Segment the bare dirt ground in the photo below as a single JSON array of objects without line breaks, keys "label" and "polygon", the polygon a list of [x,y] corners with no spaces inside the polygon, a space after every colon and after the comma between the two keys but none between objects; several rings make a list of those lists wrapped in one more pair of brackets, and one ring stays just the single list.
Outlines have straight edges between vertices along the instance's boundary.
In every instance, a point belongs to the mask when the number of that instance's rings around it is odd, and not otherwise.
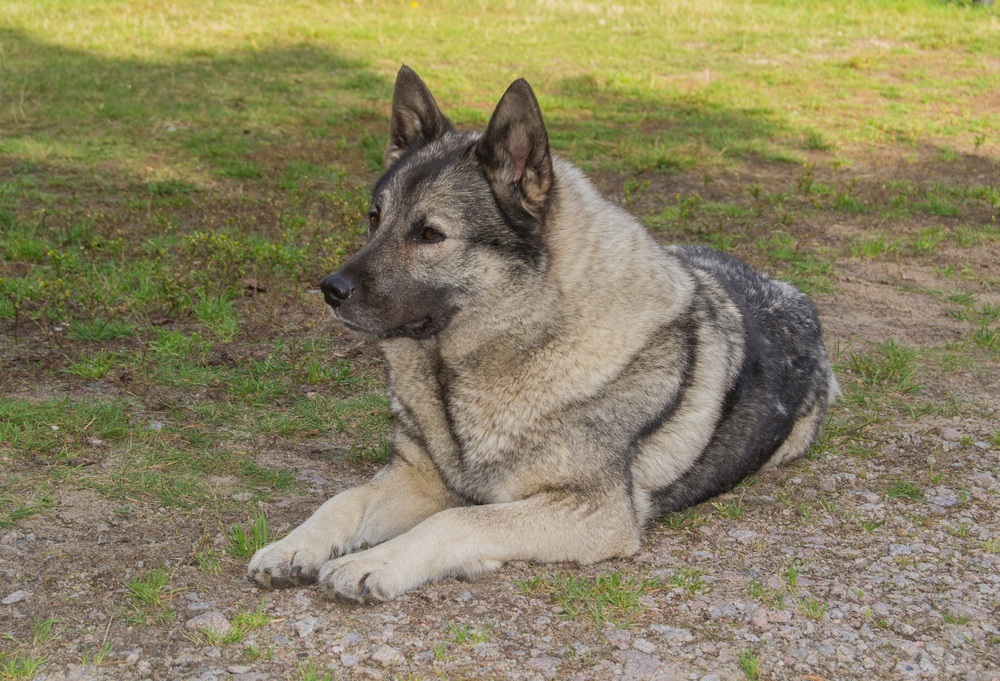
[{"label": "bare dirt ground", "polygon": [[[40,620],[57,619],[37,679],[424,679],[752,679],[755,660],[763,679],[927,678],[1000,679],[1000,451],[998,447],[1000,376],[995,355],[951,344],[967,342],[977,325],[954,316],[949,301],[929,291],[972,291],[982,304],[997,305],[1000,250],[995,241],[969,248],[945,241],[927,257],[898,252],[878,259],[836,254],[832,291],[814,295],[846,393],[858,380],[847,359],[891,338],[918,351],[912,362],[921,388],[912,401],[929,409],[884,408],[877,423],[851,426],[853,403],[834,410],[835,435],[819,444],[814,456],[762,475],[727,495],[650,528],[638,556],[593,566],[513,564],[470,581],[449,580],[417,589],[392,603],[362,607],[324,601],[312,587],[262,593],[243,578],[244,562],[223,557],[221,575],[206,574],[193,557],[207,545],[223,552],[222,528],[235,520],[154,509],[127,517],[94,491],[63,491],[52,508],[0,532],[0,635],[0,648],[31,640]],[[291,467],[307,493],[276,498],[264,508],[275,537],[295,526],[327,497],[370,476],[372,468],[346,459],[334,442],[271,439],[253,449],[261,461]],[[707,181],[695,174],[657,179],[632,209],[651,215],[676,194],[697,191],[707,200],[746,200],[746,183],[787,191],[800,171],[765,166]],[[544,578],[568,574],[584,580],[609,573],[654,580],[631,611],[608,610],[608,622],[568,610]],[[826,212],[800,219],[796,226],[820,243],[840,243],[881,225],[874,215],[832,216]],[[173,569],[169,591],[149,622],[137,621],[124,584],[154,567]],[[861,189],[876,194],[889,180],[927,181],[927,167],[873,159],[848,171]],[[215,612],[220,628],[258,607],[272,620],[235,643],[214,640],[191,628],[194,617]],[[1000,169],[987,159],[952,166],[956,181],[995,186]],[[85,399],[84,387],[67,383],[34,388]],[[910,234],[931,222],[920,216],[887,228]],[[621,178],[601,177],[602,189],[620,194]],[[933,361],[935,349],[951,347],[952,361]],[[985,224],[997,216],[978,215],[971,222]]]}]

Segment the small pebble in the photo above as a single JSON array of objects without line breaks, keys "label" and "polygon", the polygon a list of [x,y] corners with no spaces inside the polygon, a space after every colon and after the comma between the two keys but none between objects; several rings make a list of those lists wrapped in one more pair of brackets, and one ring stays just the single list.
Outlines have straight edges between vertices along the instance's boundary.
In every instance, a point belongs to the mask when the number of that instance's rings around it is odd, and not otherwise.
[{"label": "small pebble", "polygon": [[232,626],[222,613],[216,610],[212,610],[201,614],[184,622],[186,629],[198,631],[213,631],[215,634],[224,636],[231,631]]},{"label": "small pebble", "polygon": [[26,590],[17,590],[8,595],[1,600],[0,599],[0,604],[9,605],[23,601],[33,595],[33,592]]},{"label": "small pebble", "polygon": [[384,666],[395,666],[405,663],[405,657],[396,649],[388,645],[382,645],[375,650],[372,654],[372,659]]}]

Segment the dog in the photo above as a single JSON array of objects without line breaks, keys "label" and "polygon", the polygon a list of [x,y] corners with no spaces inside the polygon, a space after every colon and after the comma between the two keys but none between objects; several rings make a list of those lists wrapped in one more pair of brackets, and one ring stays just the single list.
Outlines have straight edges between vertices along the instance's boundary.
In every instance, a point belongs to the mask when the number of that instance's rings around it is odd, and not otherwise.
[{"label": "dog", "polygon": [[395,418],[391,460],[370,482],[335,495],[286,537],[259,550],[250,561],[247,576],[265,588],[318,582],[323,596],[361,602],[388,601],[426,582],[490,571],[511,560],[590,563],[636,553],[644,527],[665,512],[686,508],[732,488],[752,472],[793,460],[811,447],[837,389],[811,300],[789,284],[770,279],[738,260],[703,246],[661,246],[632,216],[601,197],[578,169],[551,153],[537,97],[523,78],[509,85],[482,134],[456,131],[418,75],[404,65],[395,81],[385,168],[372,193],[367,244],[320,284],[335,317],[353,333],[378,345],[388,364],[391,408]]}]

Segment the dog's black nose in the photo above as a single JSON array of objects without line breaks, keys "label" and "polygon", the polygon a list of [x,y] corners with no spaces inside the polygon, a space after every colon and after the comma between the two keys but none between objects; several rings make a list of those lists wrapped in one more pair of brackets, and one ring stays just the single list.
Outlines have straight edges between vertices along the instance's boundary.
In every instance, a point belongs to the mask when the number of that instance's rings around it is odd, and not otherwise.
[{"label": "dog's black nose", "polygon": [[325,301],[332,307],[337,307],[341,304],[349,299],[355,289],[355,284],[350,280],[338,273],[334,273],[324,278],[320,283],[320,287],[324,295]]}]

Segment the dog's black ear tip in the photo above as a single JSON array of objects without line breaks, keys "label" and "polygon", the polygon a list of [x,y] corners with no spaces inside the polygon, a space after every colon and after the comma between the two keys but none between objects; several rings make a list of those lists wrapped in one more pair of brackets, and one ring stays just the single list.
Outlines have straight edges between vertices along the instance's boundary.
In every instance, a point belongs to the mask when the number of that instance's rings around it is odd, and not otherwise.
[{"label": "dog's black ear tip", "polygon": [[418,74],[410,67],[404,64],[400,68],[397,74],[396,81],[396,85],[409,86],[420,84],[422,85],[422,81]]},{"label": "dog's black ear tip", "polygon": [[512,82],[507,91],[512,94],[522,95],[529,95],[534,98],[534,92],[531,86],[526,79],[522,77]]}]

